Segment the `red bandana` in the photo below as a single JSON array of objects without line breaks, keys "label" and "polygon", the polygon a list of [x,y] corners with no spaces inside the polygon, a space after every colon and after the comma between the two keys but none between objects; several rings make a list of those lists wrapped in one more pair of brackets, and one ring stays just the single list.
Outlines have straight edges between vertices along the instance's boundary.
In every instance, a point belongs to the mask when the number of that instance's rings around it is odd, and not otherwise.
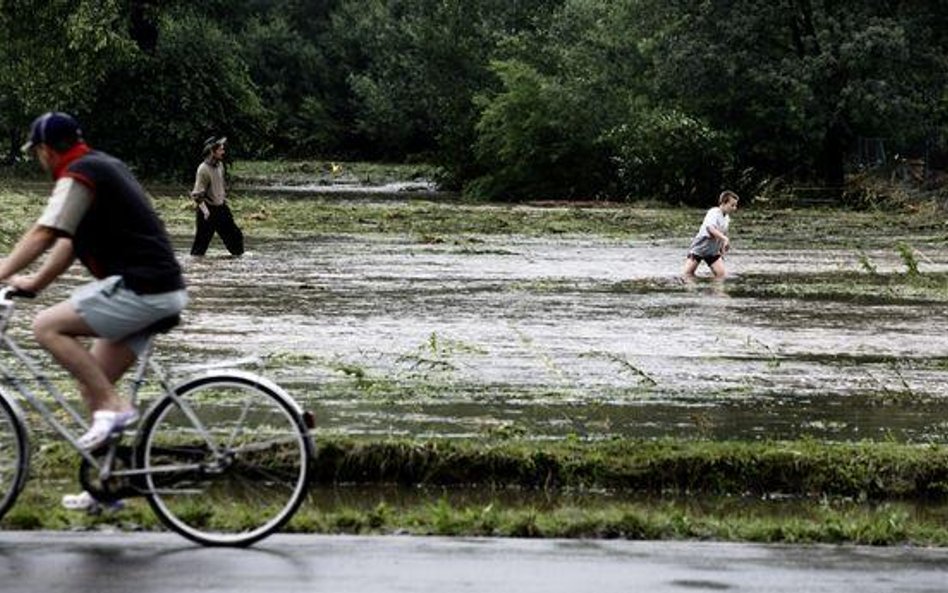
[{"label": "red bandana", "polygon": [[91,148],[83,142],[79,142],[64,153],[60,153],[60,159],[56,167],[53,172],[53,177],[56,181],[61,178],[66,168],[70,164],[77,159],[91,151]]}]

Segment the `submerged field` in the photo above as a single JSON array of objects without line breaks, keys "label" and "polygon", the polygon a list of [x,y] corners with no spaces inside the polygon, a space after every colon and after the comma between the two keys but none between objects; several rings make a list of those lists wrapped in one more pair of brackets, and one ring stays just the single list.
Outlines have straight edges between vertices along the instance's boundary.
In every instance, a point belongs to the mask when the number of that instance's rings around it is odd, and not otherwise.
[{"label": "submerged field", "polygon": [[[683,469],[676,481],[707,476],[729,442],[763,451],[777,442],[806,443],[806,447],[892,447],[881,460],[870,455],[869,474],[911,465],[918,454],[933,468],[943,467],[939,449],[948,441],[948,391],[943,380],[948,360],[948,231],[941,212],[929,207],[893,212],[769,209],[751,204],[734,215],[728,282],[684,285],[676,279],[686,247],[702,217],[700,210],[602,204],[514,206],[457,202],[446,196],[275,193],[246,189],[236,192],[232,205],[247,235],[249,253],[241,259],[226,258],[218,243],[203,261],[186,257],[192,222],[184,193],[155,190],[155,203],[168,223],[190,282],[192,301],[184,326],[165,339],[164,358],[173,365],[249,356],[316,414],[323,454],[347,443],[463,443],[477,450],[513,446],[536,450],[567,443],[576,459],[597,458],[608,443],[693,443],[693,475]],[[777,478],[794,466],[792,459],[758,478],[759,492],[738,481],[716,491],[673,483],[642,493],[633,477],[610,484],[492,483],[492,471],[470,472],[462,490],[416,479],[393,491],[324,478],[293,528],[307,530],[741,539],[945,543],[939,531],[941,490],[931,487],[923,493],[881,489],[878,496],[835,490],[825,484],[790,492]],[[42,188],[0,190],[4,248],[40,209]],[[9,520],[25,526],[70,483],[63,472],[52,494],[39,494],[35,480]],[[364,445],[345,453],[353,464],[370,453],[377,464],[409,463]],[[685,504],[689,492],[700,495],[706,505]],[[753,483],[757,463],[740,466]],[[60,286],[33,308],[66,293]],[[54,514],[52,526],[77,521]],[[75,269],[66,284],[82,279]]]}]

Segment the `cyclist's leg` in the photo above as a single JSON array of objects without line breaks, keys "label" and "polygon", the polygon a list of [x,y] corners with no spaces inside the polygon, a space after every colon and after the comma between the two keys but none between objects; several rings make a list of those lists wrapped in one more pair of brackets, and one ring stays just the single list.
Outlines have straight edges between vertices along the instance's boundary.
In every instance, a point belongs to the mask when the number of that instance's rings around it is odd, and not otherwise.
[{"label": "cyclist's leg", "polygon": [[137,356],[135,351],[124,341],[119,342],[102,338],[96,338],[90,349],[90,353],[111,384],[115,384],[135,361]]},{"label": "cyclist's leg", "polygon": [[[104,345],[98,346],[97,355],[85,347],[77,338],[96,336],[95,332],[79,314],[71,302],[65,301],[39,312],[32,327],[37,340],[78,382],[81,395],[91,411],[106,410],[125,413],[131,406],[121,398],[114,386],[114,382],[134,360],[134,355]],[[117,355],[116,360],[102,364],[106,356]],[[97,345],[105,341],[97,340]]]},{"label": "cyclist's leg", "polygon": [[[179,313],[188,301],[184,289],[155,294],[140,294],[126,288],[121,277],[113,276],[81,286],[67,301],[41,312],[35,323],[37,337],[74,376],[79,381],[83,397],[92,411],[107,410],[121,413],[130,411],[130,404],[120,397],[114,385],[135,360],[147,341],[144,337],[148,327],[162,318]],[[75,340],[76,336],[91,336],[97,338],[88,352]]]},{"label": "cyclist's leg", "polygon": [[[121,277],[112,276],[82,286],[66,301],[41,312],[33,323],[37,339],[77,380],[83,398],[93,414],[93,425],[78,441],[82,447],[92,450],[104,443],[110,435],[118,432],[137,419],[137,413],[129,402],[120,397],[114,385],[134,361],[145,341],[140,338],[144,330],[160,319],[180,312],[188,301],[184,289],[157,294],[140,294],[126,288]],[[76,338],[83,336],[96,337],[92,350],[88,352]]]}]

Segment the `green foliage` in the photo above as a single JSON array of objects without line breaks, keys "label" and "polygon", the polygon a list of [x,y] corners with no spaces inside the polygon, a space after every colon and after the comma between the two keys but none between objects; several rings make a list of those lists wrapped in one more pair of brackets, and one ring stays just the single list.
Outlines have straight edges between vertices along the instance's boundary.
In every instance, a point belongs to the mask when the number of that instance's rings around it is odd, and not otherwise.
[{"label": "green foliage", "polygon": [[[456,19],[447,19],[443,27],[435,28],[424,10],[426,3],[422,0],[394,3],[378,0],[350,0],[342,2],[332,15],[334,39],[340,59],[352,67],[346,81],[352,103],[354,128],[365,148],[377,157],[390,157],[421,152],[431,147],[430,140],[437,131],[437,104],[447,89],[437,89],[432,79],[434,63],[442,60],[450,61],[454,47],[445,39]],[[446,11],[457,4],[450,2],[443,5]]]},{"label": "green foliage", "polygon": [[118,0],[97,1],[87,0],[3,0],[0,4],[0,126],[9,140],[5,147],[5,161],[17,156],[19,147],[24,140],[26,128],[35,116],[53,109],[69,111],[81,117],[91,111],[98,83],[120,66],[133,47],[123,29],[125,16]]},{"label": "green foliage", "polygon": [[881,3],[764,2],[756,0],[709,4],[698,0],[661,1],[649,0],[642,3],[649,18],[650,55],[654,60],[657,93],[691,114],[706,118],[712,126],[734,135],[741,164],[757,167],[773,173],[818,174],[831,185],[842,183],[844,151],[857,136],[886,137],[894,146],[907,146],[930,135],[937,103],[931,99],[944,90],[944,37],[934,31],[934,23],[945,17],[943,4],[932,2],[907,4]]},{"label": "green foliage", "polygon": [[452,172],[464,170],[468,166],[474,111],[470,97],[488,83],[487,66],[494,36],[489,22],[503,4],[499,1],[481,2],[414,0],[391,2],[384,0],[343,0],[333,12],[332,40],[335,54],[346,73],[353,127],[360,150],[368,156],[402,160],[419,156],[430,159]]},{"label": "green foliage", "polygon": [[709,204],[709,196],[714,196],[721,187],[725,174],[732,166],[732,152],[727,138],[707,125],[679,111],[656,110],[632,114],[628,122],[612,130],[608,135],[617,169],[621,190],[627,196],[650,197],[669,202],[680,202],[696,206]]},{"label": "green foliage", "polygon": [[273,115],[274,125],[268,138],[265,153],[262,149],[256,154],[275,153],[287,156],[307,156],[331,153],[338,145],[338,138],[344,137],[344,131],[332,112],[330,80],[330,69],[322,52],[283,16],[270,16],[266,18],[253,18],[246,25],[240,35],[239,51],[248,65],[250,76],[258,90],[262,102]]},{"label": "green foliage", "polygon": [[948,150],[948,37],[948,5],[935,0],[906,3],[842,3],[748,0],[709,3],[703,0],[449,0],[209,1],[201,3],[107,0],[1,0],[0,5],[0,125],[7,162],[13,161],[29,120],[50,108],[77,114],[94,144],[138,165],[140,170],[178,178],[190,177],[201,139],[214,132],[230,136],[234,156],[430,161],[440,166],[446,187],[467,189],[470,194],[511,198],[654,197],[672,202],[702,203],[724,184],[748,194],[760,180],[817,181],[837,196],[858,138],[873,138],[891,154],[943,156]]},{"label": "green foliage", "polygon": [[500,44],[498,54],[507,58],[493,62],[493,70],[500,82],[500,88],[490,88],[477,97],[480,113],[476,128],[476,151],[482,173],[467,185],[469,194],[492,197],[590,198],[620,194],[609,131],[623,124],[631,110],[640,105],[643,91],[642,75],[646,70],[636,38],[625,24],[634,17],[633,2],[566,1],[538,28],[518,33]]},{"label": "green foliage", "polygon": [[589,125],[590,111],[579,97],[557,81],[518,61],[497,62],[493,67],[503,83],[503,91],[489,100],[484,99],[485,107],[478,125],[477,155],[487,172],[467,189],[472,195],[491,198],[562,198],[591,197],[597,186],[597,169],[601,170],[606,160],[597,143],[595,128]]},{"label": "green foliage", "polygon": [[92,140],[94,145],[117,153],[138,166],[144,173],[178,179],[189,179],[200,160],[202,140],[213,134],[229,136],[233,152],[258,150],[268,128],[268,115],[261,103],[243,62],[238,59],[238,48],[234,40],[210,23],[186,12],[162,18],[158,43],[153,53],[139,53],[122,69],[102,82],[97,102],[84,125],[93,131]]},{"label": "green foliage", "polygon": [[910,245],[904,242],[899,242],[897,246],[898,251],[901,258],[906,267],[906,272],[909,277],[914,278],[918,277],[920,273],[918,265],[918,260],[916,256],[915,251]]}]

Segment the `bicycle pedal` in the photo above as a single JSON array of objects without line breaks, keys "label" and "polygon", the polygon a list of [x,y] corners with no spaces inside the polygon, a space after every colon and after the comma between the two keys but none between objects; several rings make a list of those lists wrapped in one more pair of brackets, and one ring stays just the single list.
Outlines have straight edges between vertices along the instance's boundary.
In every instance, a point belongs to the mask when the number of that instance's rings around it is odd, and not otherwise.
[{"label": "bicycle pedal", "polygon": [[124,509],[125,505],[123,501],[119,500],[118,501],[104,502],[98,502],[85,511],[90,515],[97,516],[105,514],[118,512]]}]

